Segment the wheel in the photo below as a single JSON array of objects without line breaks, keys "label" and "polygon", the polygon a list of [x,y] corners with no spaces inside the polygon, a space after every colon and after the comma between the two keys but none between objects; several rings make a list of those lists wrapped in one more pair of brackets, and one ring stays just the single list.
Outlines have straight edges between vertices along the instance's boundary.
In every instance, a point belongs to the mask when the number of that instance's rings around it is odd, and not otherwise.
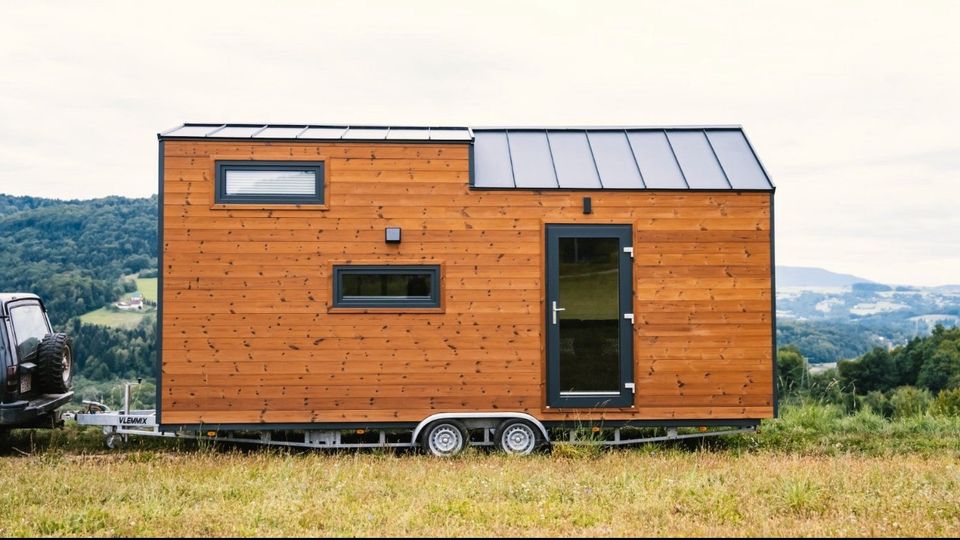
[{"label": "wheel", "polygon": [[461,422],[454,420],[439,420],[430,424],[424,431],[421,442],[424,449],[429,454],[440,457],[454,456],[462,452],[469,443],[469,436],[467,430]]},{"label": "wheel", "polygon": [[118,448],[122,444],[127,443],[127,435],[123,435],[111,432],[104,435],[104,443],[106,447],[111,450]]},{"label": "wheel", "polygon": [[46,335],[37,347],[37,380],[39,389],[44,393],[59,394],[69,391],[72,385],[73,369],[72,344],[70,339],[66,334],[60,333]]},{"label": "wheel", "polygon": [[499,448],[507,454],[516,455],[527,455],[541,447],[544,442],[543,436],[539,429],[529,421],[521,419],[506,419],[496,430],[494,439]]}]

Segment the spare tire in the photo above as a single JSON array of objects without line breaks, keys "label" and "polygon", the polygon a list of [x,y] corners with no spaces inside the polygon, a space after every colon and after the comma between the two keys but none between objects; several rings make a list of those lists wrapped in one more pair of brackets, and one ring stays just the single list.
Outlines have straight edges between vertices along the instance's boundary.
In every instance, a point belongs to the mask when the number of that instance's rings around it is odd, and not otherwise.
[{"label": "spare tire", "polygon": [[69,391],[72,385],[73,370],[72,343],[71,339],[64,333],[56,333],[45,336],[37,348],[37,361],[36,382],[39,390],[45,393],[60,394]]}]

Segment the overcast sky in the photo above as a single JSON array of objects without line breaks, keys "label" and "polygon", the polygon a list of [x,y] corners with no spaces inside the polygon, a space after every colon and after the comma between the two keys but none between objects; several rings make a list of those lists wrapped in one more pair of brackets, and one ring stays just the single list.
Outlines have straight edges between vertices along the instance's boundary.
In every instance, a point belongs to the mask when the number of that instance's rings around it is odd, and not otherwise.
[{"label": "overcast sky", "polygon": [[819,266],[885,282],[923,284],[960,283],[960,2],[607,2],[484,2],[461,2],[172,2],[62,3],[0,1],[0,192],[63,198],[88,198],[114,194],[143,197],[156,192],[157,133],[182,122],[247,122],[469,125],[614,125],[742,124],[777,186],[777,257],[780,264]]}]

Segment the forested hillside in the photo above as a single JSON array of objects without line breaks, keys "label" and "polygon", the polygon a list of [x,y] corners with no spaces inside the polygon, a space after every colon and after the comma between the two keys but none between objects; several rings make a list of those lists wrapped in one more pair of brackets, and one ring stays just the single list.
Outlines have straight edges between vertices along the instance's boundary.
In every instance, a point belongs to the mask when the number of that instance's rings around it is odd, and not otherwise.
[{"label": "forested hillside", "polygon": [[46,199],[0,195],[0,290],[36,293],[44,299],[55,325],[63,325],[69,319],[113,301],[124,291],[118,277],[157,267],[157,197],[134,199],[117,197],[80,201],[57,201]]}]

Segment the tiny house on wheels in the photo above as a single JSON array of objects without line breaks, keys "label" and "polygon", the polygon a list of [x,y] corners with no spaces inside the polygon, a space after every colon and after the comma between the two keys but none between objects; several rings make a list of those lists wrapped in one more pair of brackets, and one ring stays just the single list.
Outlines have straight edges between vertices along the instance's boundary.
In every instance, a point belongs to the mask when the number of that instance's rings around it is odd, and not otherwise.
[{"label": "tiny house on wheels", "polygon": [[156,421],[159,432],[256,431],[276,440],[278,431],[302,433],[303,444],[346,445],[346,434],[362,445],[369,433],[383,432],[373,444],[388,444],[397,432],[399,444],[423,444],[434,454],[456,453],[469,443],[497,445],[509,452],[527,452],[566,429],[590,427],[608,442],[633,442],[621,436],[624,427],[662,427],[672,439],[682,427],[750,428],[776,413],[774,370],[773,185],[740,127],[493,128],[219,124],[186,124],[159,135],[161,223],[160,345]]}]

